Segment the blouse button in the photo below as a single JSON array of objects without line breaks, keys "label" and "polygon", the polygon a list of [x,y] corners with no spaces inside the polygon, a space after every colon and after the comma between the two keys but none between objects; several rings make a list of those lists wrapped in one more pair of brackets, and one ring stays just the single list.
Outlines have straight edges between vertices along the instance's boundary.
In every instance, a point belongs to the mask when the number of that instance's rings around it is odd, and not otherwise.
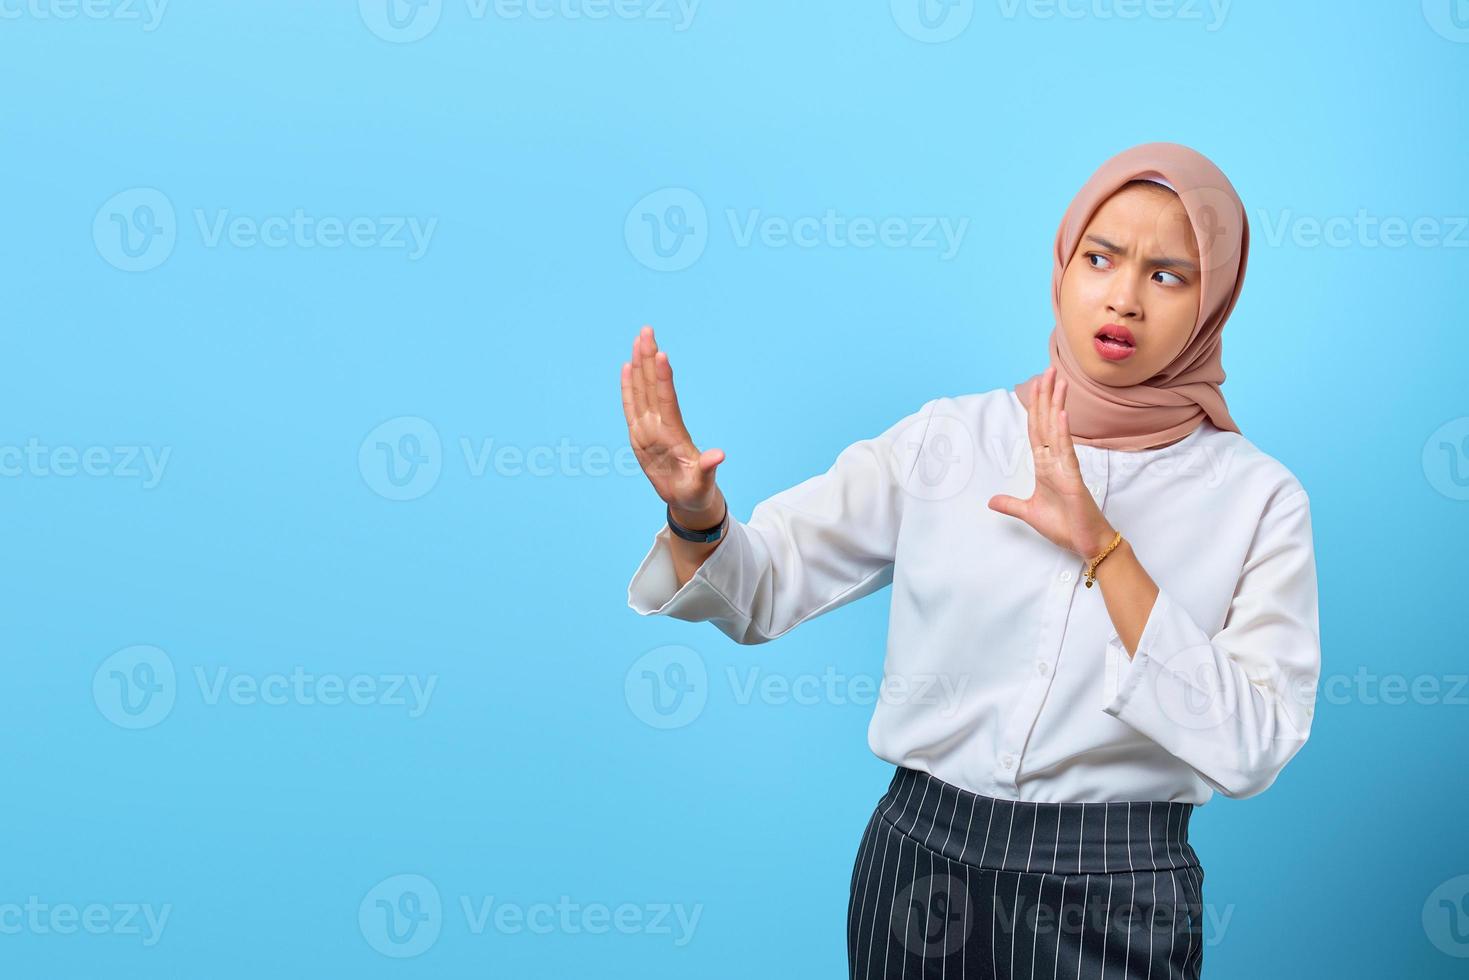
[{"label": "blouse button", "polygon": [[1036,664],[1036,668],[1039,674],[1043,676],[1047,674],[1049,670],[1049,664],[1044,661],[1040,661]]},{"label": "blouse button", "polygon": [[1001,760],[1003,768],[1007,770],[1012,768],[1014,764],[1014,756],[1006,754]]},{"label": "blouse button", "polygon": [[1061,573],[1060,578],[1060,582],[1067,583],[1072,580],[1073,571],[1068,570]]}]

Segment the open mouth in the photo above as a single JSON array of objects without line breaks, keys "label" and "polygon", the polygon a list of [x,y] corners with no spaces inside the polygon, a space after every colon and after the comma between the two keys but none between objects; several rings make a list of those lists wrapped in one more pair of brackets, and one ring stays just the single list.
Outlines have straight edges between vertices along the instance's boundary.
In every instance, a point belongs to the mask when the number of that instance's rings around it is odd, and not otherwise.
[{"label": "open mouth", "polygon": [[1094,345],[1101,356],[1110,360],[1120,360],[1130,356],[1136,347],[1136,339],[1127,328],[1114,324],[1109,324],[1100,329],[1094,337]]},{"label": "open mouth", "polygon": [[1106,325],[1097,332],[1096,337],[1099,341],[1113,346],[1129,348],[1136,348],[1136,339],[1128,329],[1119,325]]}]

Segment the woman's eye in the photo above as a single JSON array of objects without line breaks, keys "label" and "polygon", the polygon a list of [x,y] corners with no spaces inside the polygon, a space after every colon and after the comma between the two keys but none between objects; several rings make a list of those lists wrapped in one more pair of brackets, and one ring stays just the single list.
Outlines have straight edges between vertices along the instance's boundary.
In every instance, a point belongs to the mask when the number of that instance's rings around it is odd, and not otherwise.
[{"label": "woman's eye", "polygon": [[[1090,263],[1090,259],[1102,259],[1107,262],[1106,257],[1101,255],[1098,253],[1087,253],[1086,257]],[[1099,268],[1099,267],[1092,263],[1092,268]]]},{"label": "woman's eye", "polygon": [[1178,276],[1170,272],[1160,270],[1157,274],[1162,275],[1170,276],[1175,280],[1177,285],[1183,285],[1183,280]]}]

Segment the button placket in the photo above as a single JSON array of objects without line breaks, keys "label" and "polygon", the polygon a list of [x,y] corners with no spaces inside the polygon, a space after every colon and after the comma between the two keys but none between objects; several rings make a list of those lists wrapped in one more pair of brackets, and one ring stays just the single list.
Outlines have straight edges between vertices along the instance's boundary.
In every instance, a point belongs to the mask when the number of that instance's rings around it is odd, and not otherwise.
[{"label": "button placket", "polygon": [[[1063,568],[1055,573],[1058,585],[1053,594],[1055,602],[1046,601],[1042,609],[1043,622],[1030,670],[1014,707],[1014,711],[1003,733],[996,762],[995,781],[1018,798],[1017,776],[1023,757],[1023,749],[1029,738],[1054,678],[1053,665],[1059,657],[1066,619],[1080,578],[1076,568]],[[1063,557],[1060,562],[1071,561]]]}]

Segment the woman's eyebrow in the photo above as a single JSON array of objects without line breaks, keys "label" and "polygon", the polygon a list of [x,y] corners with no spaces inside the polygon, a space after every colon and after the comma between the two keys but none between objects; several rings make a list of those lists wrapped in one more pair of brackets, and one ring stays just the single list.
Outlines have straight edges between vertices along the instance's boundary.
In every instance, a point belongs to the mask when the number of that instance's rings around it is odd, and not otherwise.
[{"label": "woman's eyebrow", "polygon": [[[1160,267],[1181,269],[1196,274],[1199,270],[1197,265],[1189,260],[1163,256],[1165,257],[1151,257],[1146,260],[1149,264]],[[1102,248],[1120,255],[1130,255],[1130,249],[1116,244],[1102,237],[1088,233],[1084,238]]]}]

